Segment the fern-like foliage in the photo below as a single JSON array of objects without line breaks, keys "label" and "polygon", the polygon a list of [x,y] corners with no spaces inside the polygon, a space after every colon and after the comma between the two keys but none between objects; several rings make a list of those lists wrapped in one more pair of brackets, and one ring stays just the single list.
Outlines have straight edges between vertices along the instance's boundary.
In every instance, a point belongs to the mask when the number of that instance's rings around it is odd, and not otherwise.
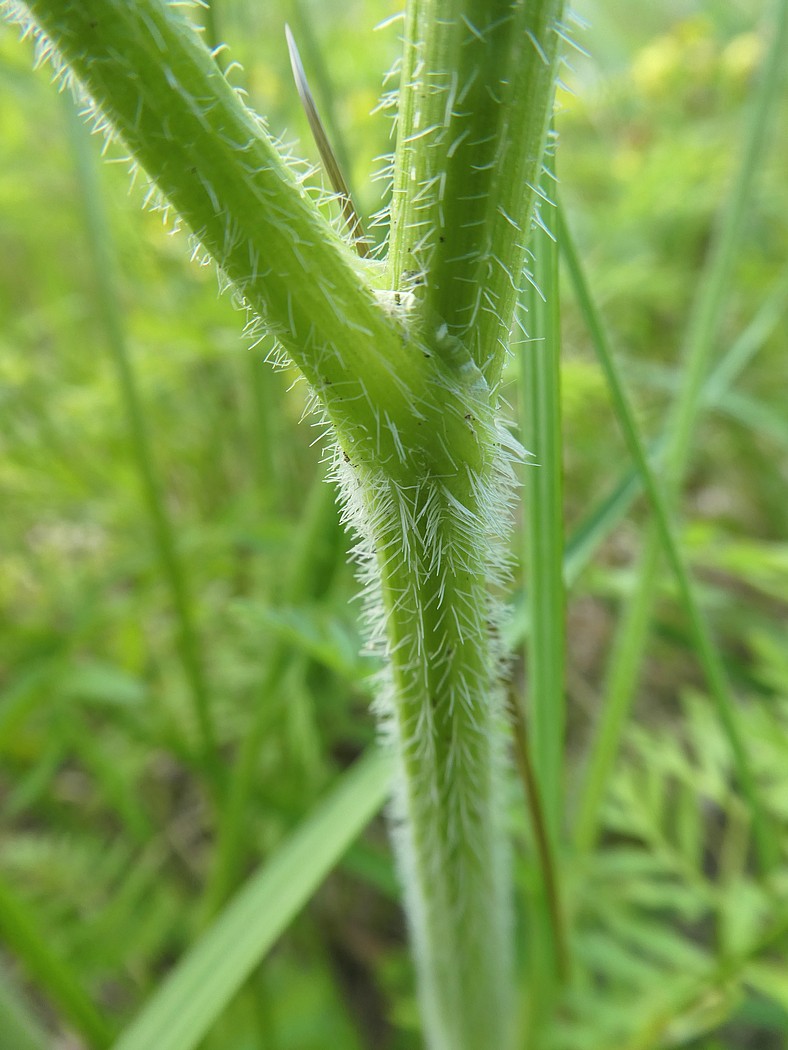
[{"label": "fern-like foliage", "polygon": [[[737,791],[728,746],[707,698],[690,693],[682,699],[683,717],[671,726],[633,726],[628,733],[624,758],[612,783],[604,815],[605,839],[582,870],[566,872],[572,891],[572,952],[576,967],[547,1044],[554,1050],[600,1050],[613,1046],[628,1050],[689,1045],[720,1045],[695,1041],[737,1018],[743,1002],[751,995],[770,998],[779,1014],[788,1008],[788,985],[782,977],[788,935],[788,838],[780,842],[780,864],[766,883],[754,873],[752,837],[747,808]],[[788,697],[776,697],[770,706],[754,703],[743,708],[742,715],[767,806],[777,828],[785,827],[788,760]]]}]

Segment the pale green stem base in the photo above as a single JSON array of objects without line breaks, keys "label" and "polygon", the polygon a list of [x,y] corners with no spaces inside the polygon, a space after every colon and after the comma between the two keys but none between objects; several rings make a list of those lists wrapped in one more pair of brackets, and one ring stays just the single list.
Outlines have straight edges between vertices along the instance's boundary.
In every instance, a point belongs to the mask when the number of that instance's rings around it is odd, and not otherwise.
[{"label": "pale green stem base", "polygon": [[[427,1044],[433,1050],[485,1050],[509,1047],[512,997],[512,949],[508,869],[503,825],[501,789],[505,734],[498,681],[499,665],[495,607],[488,594],[488,581],[497,556],[488,529],[488,504],[497,503],[500,484],[493,473],[470,483],[460,470],[455,478],[429,478],[407,490],[378,476],[362,485],[373,552],[367,551],[382,580],[382,604],[370,607],[374,626],[385,630],[389,663],[379,711],[399,759],[399,777],[394,806],[395,838],[417,968]],[[452,490],[459,488],[458,477],[466,481],[462,504]]]}]

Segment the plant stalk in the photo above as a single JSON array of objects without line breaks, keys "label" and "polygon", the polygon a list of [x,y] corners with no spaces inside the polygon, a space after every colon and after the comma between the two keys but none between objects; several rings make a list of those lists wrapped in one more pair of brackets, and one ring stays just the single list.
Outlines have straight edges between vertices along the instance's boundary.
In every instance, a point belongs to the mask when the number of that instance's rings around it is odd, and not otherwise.
[{"label": "plant stalk", "polygon": [[505,554],[517,446],[498,420],[497,390],[521,282],[531,214],[552,105],[562,0],[415,0],[408,5],[387,288],[381,291],[377,268],[360,260],[304,188],[258,119],[247,110],[181,12],[159,0],[28,0],[27,7],[46,35],[42,48],[56,51],[95,102],[102,124],[120,135],[132,155],[306,377],[338,440],[335,472],[344,498],[346,519],[359,533],[358,557],[366,577],[371,634],[388,659],[378,708],[396,754],[400,773],[395,802],[396,839],[418,969],[427,1043],[431,1050],[506,1050],[511,1041],[513,977],[510,896],[502,787],[506,736],[500,684],[499,591],[508,571]]},{"label": "plant stalk", "polygon": [[389,667],[387,717],[401,762],[400,791],[395,803],[401,868],[417,964],[427,1041],[432,1050],[485,1050],[510,1046],[513,984],[508,862],[502,811],[503,754],[506,741],[500,679],[499,606],[489,595],[506,573],[500,541],[513,480],[506,438],[497,423],[497,387],[520,292],[527,238],[551,110],[561,4],[471,0],[415,0],[406,11],[387,281],[405,302],[425,352],[440,357],[463,390],[465,420],[481,456],[472,465],[453,453],[448,471],[418,470],[406,490],[374,477],[362,482],[381,585]]}]

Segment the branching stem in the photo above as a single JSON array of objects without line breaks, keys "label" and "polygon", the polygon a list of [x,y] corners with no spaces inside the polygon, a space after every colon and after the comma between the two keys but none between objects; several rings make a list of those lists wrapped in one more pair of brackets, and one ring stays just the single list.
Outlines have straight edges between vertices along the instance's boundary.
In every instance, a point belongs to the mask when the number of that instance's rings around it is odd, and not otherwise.
[{"label": "branching stem", "polygon": [[28,0],[26,6],[43,34],[41,45],[75,75],[94,104],[101,125],[118,136],[256,315],[272,330],[311,386],[338,439],[337,472],[350,521],[360,536],[359,557],[368,576],[372,633],[388,657],[379,707],[401,769],[396,801],[398,851],[416,956],[427,1043],[432,1050],[506,1050],[511,1041],[513,978],[508,865],[501,790],[506,736],[500,685],[499,604],[494,596],[505,577],[513,442],[498,421],[497,390],[515,307],[551,108],[563,0],[412,0],[408,5],[387,288],[333,226],[257,118],[248,110],[176,5],[157,0]]}]

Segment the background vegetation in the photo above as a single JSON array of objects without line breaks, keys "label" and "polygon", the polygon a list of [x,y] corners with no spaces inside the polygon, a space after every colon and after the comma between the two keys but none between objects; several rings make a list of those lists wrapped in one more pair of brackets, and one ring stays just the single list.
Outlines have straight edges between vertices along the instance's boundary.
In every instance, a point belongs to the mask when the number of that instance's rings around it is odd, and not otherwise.
[{"label": "background vegetation", "polygon": [[[0,32],[0,793],[1,1047],[103,1045],[126,1025],[239,884],[285,840],[375,736],[345,543],[323,475],[319,433],[301,425],[306,390],[239,337],[244,318],[217,290],[213,269],[187,265],[185,238],[171,237],[158,214],[140,211],[123,164],[106,165],[46,76],[31,74],[31,49],[5,24]],[[573,583],[568,608],[567,838],[560,860],[572,964],[563,988],[539,996],[533,929],[535,855],[522,801],[512,796],[522,955],[522,1008],[532,1047],[781,1047],[788,1038],[788,866],[788,717],[785,354],[788,236],[785,137],[774,134],[760,162],[714,344],[712,381],[686,470],[680,534],[733,685],[782,865],[764,882],[753,859],[750,823],[669,572],[664,572],[629,729],[598,815],[600,847],[574,852],[570,843],[617,624],[634,589],[649,510],[639,498],[617,519],[604,502],[628,474],[628,460],[582,313],[568,290],[562,299],[566,532],[576,557],[599,521],[602,541]],[[719,213],[737,172],[758,73],[769,42],[771,4],[673,2],[645,7],[617,1],[579,6],[589,22],[559,113],[561,196],[645,435],[657,440],[679,383],[684,336]],[[376,819],[211,1028],[205,1047],[408,1048],[420,1046],[411,971],[383,820]],[[398,54],[397,25],[371,30],[397,9],[386,1],[273,5],[224,0],[215,13],[254,106],[313,155],[287,63],[282,23],[293,23],[365,215],[381,206],[370,174],[389,147],[387,116],[374,113],[382,76]],[[250,774],[230,823],[217,815],[216,790],[246,754]],[[218,770],[202,760],[200,711],[208,709],[223,760]],[[523,633],[522,572],[517,569],[513,642]],[[508,397],[517,412],[517,361],[511,361]]]}]

